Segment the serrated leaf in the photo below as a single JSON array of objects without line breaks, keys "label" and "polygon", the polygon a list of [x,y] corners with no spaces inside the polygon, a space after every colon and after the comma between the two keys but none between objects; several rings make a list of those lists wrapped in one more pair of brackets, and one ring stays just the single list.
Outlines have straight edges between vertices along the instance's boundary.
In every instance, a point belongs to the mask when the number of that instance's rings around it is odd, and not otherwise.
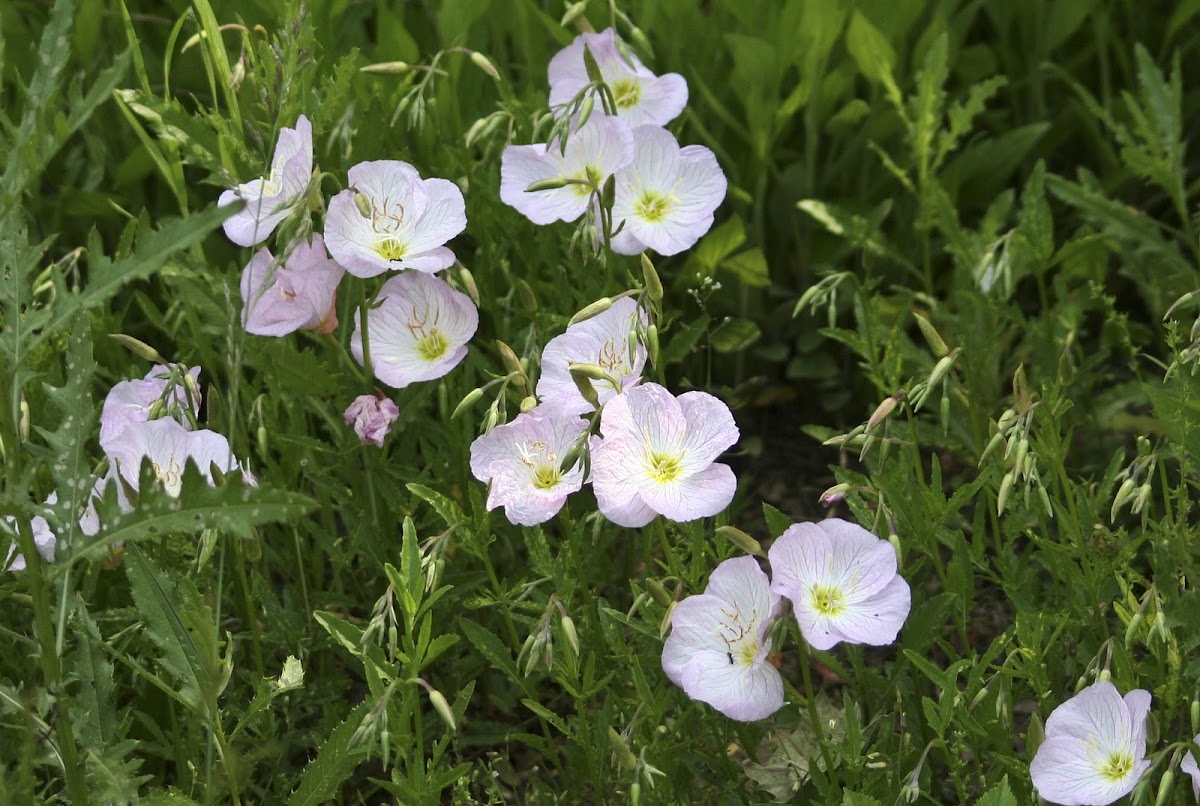
[{"label": "serrated leaf", "polygon": [[510,651],[497,636],[482,626],[466,619],[459,619],[459,626],[467,640],[498,670],[503,672],[511,679],[517,681],[521,680],[519,672]]},{"label": "serrated leaf", "polygon": [[570,740],[573,735],[568,726],[559,715],[532,699],[526,698],[521,700],[525,706],[551,724],[561,733]]},{"label": "serrated leaf", "polygon": [[957,598],[953,593],[943,592],[919,604],[906,621],[903,628],[902,646],[917,653],[925,653],[932,645],[945,628],[946,620],[955,604]]},{"label": "serrated leaf", "polygon": [[1018,802],[1011,790],[1008,780],[1008,776],[1006,774],[1001,782],[986,792],[977,803],[976,806],[1017,806]]},{"label": "serrated leaf", "polygon": [[466,517],[462,510],[455,502],[438,492],[416,482],[406,484],[406,488],[415,495],[430,504],[447,525],[447,527],[453,527],[465,521]]},{"label": "serrated leaf", "polygon": [[334,797],[347,777],[368,756],[369,746],[365,743],[356,747],[350,743],[372,704],[367,700],[355,707],[345,719],[335,727],[318,752],[317,756],[305,768],[301,776],[299,785],[288,801],[291,806],[317,806]]},{"label": "serrated leaf", "polygon": [[671,338],[661,350],[659,360],[664,367],[683,360],[692,352],[699,340],[707,330],[711,320],[707,314],[702,314],[699,318],[685,324],[681,329],[673,329]]}]

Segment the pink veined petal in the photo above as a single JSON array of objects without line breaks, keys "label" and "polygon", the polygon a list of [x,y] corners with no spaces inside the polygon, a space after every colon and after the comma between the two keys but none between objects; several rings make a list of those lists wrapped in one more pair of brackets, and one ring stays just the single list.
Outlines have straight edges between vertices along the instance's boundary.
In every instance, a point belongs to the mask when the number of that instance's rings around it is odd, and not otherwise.
[{"label": "pink veined petal", "polygon": [[[594,411],[593,406],[585,400],[573,381],[567,368],[571,362],[594,363],[602,344],[594,335],[569,331],[550,340],[542,352],[542,373],[537,384],[536,393],[546,404],[553,404],[565,411],[581,414]],[[616,392],[611,386],[603,382],[591,382],[602,405]]]},{"label": "pink veined petal", "polygon": [[781,708],[784,702],[782,678],[774,667],[764,662],[755,662],[749,665],[728,662],[728,656],[722,652],[699,652],[682,668],[680,686],[693,699],[708,703],[729,718],[747,722],[766,718]]},{"label": "pink veined petal", "polygon": [[909,586],[903,578],[897,575],[883,589],[864,599],[847,603],[845,611],[836,617],[837,630],[850,642],[879,646],[887,645],[894,642],[909,613],[911,605],[911,595]]},{"label": "pink veined petal", "polygon": [[712,464],[707,468],[688,477],[662,484],[645,482],[640,491],[641,499],[651,508],[673,521],[684,522],[715,515],[725,509],[732,500],[736,491],[736,478],[731,468],[723,464]]},{"label": "pink veined petal", "polygon": [[792,599],[798,591],[806,591],[814,584],[827,584],[829,568],[833,553],[828,535],[814,523],[799,523],[791,525],[780,537],[774,541],[768,551],[772,580],[771,587],[772,591]]},{"label": "pink veined petal", "polygon": [[559,166],[545,156],[546,146],[541,144],[508,146],[501,155],[501,181],[500,196],[502,201],[517,210],[537,225],[546,225],[558,221],[574,221],[587,210],[588,194],[578,186],[570,185],[556,189],[530,192],[525,191],[533,182],[560,177]]},{"label": "pink veined petal", "polygon": [[715,653],[727,660],[727,645],[720,639],[720,632],[724,625],[722,610],[730,604],[719,596],[703,594],[686,597],[676,606],[671,615],[671,633],[663,644],[662,666],[669,679],[677,685],[681,685],[683,668],[699,653],[704,652]]},{"label": "pink veined petal", "polygon": [[385,200],[404,204],[406,217],[423,215],[428,202],[419,172],[411,164],[396,160],[375,160],[358,163],[348,170],[349,187],[357,190],[382,207]]},{"label": "pink veined petal", "polygon": [[1128,711],[1132,730],[1131,743],[1140,755],[1144,754],[1146,738],[1146,721],[1150,710],[1152,697],[1148,690],[1136,689],[1127,693],[1124,698]]},{"label": "pink veined petal", "polygon": [[628,528],[639,528],[647,525],[653,520],[657,513],[652,509],[637,495],[625,500],[619,500],[613,496],[607,496],[597,493],[598,508],[603,516],[616,525]]},{"label": "pink veined petal", "polygon": [[[1190,777],[1192,785],[1193,796],[1200,803],[1200,764],[1199,766],[1193,754],[1190,750],[1180,763],[1180,769]],[[1200,733],[1192,741],[1200,744]]]},{"label": "pink veined petal", "polygon": [[328,249],[333,258],[351,274],[361,278],[373,277],[390,269],[391,265],[368,246],[374,237],[369,220],[362,215],[354,200],[354,190],[343,190],[330,199],[326,217],[324,237]]},{"label": "pink veined petal", "polygon": [[645,476],[641,466],[641,446],[624,433],[602,438],[591,437],[591,481],[602,510],[605,514],[628,501],[641,500],[640,493],[645,484]]},{"label": "pink veined petal", "polygon": [[[627,255],[636,255],[645,251],[648,247],[636,238],[628,228],[622,228],[612,239],[610,243],[612,250],[618,254]],[[621,224],[619,219],[614,219],[617,224]]]},{"label": "pink veined petal", "polygon": [[678,216],[693,221],[711,218],[713,212],[723,201],[727,192],[727,180],[713,152],[705,146],[690,145],[681,149],[679,170],[674,191],[681,201]]},{"label": "pink veined petal", "polygon": [[1132,791],[1145,769],[1138,772],[1137,767],[1123,780],[1108,783],[1099,775],[1089,760],[1087,743],[1071,736],[1047,737],[1039,748],[1030,766],[1031,778],[1039,796],[1049,801],[1066,806],[1101,806],[1112,803]]},{"label": "pink veined petal", "polygon": [[771,591],[768,578],[754,557],[745,556],[728,559],[719,564],[710,575],[705,593],[739,605],[746,620],[758,622],[763,628],[770,621],[777,607],[780,597]]},{"label": "pink veined petal", "polygon": [[603,178],[615,173],[631,163],[634,157],[634,145],[632,129],[626,122],[618,118],[594,114],[583,127],[574,131],[568,139],[566,154],[561,156],[557,150],[552,149],[547,152],[548,159],[561,160],[562,169],[569,175],[579,174],[589,167],[596,169]]},{"label": "pink veined petal", "polygon": [[414,253],[422,253],[441,246],[464,230],[466,226],[465,203],[462,193],[458,186],[451,181],[439,178],[423,179],[423,187],[428,195],[425,209],[420,217],[413,222],[410,238],[408,242],[409,249]]},{"label": "pink veined petal", "polygon": [[[274,230],[286,217],[288,212],[279,197],[258,197],[247,200],[242,209],[223,221],[222,225],[227,237],[235,244],[245,247],[253,246],[266,240]],[[240,198],[235,191],[227,190],[218,198],[218,206],[229,206]]]},{"label": "pink veined petal", "polygon": [[689,474],[707,467],[726,450],[738,441],[740,434],[729,408],[721,400],[705,392],[694,391],[685,393],[677,398],[683,416],[687,423],[687,431],[683,438],[684,458],[683,463],[684,473]]},{"label": "pink veined petal", "polygon": [[830,568],[830,578],[835,585],[854,598],[868,598],[891,583],[897,572],[897,557],[895,549],[890,543],[877,537],[858,525],[834,518],[819,522],[817,526],[828,535],[833,551]]},{"label": "pink veined petal", "polygon": [[277,262],[269,250],[264,248],[257,251],[243,269],[240,284],[241,295],[244,303],[243,316],[243,326],[249,333],[265,336],[282,336],[304,327],[314,311],[297,292],[290,272]]},{"label": "pink veined petal", "polygon": [[403,258],[393,262],[391,268],[398,269],[407,269],[434,274],[453,265],[456,259],[455,255],[449,248],[440,246],[424,252],[407,255]]},{"label": "pink veined petal", "polygon": [[[680,178],[680,147],[674,136],[667,130],[654,125],[643,125],[632,129],[632,140],[634,148],[633,160],[621,171],[618,181],[628,178],[631,187],[666,194],[673,194]],[[626,206],[634,203],[637,199],[623,199],[620,209],[614,202],[614,216],[627,214]]]},{"label": "pink veined petal", "polygon": [[785,594],[793,603],[793,612],[805,640],[815,649],[826,651],[847,638],[840,630],[837,620],[816,610],[811,603],[811,592],[806,588],[798,587],[791,592]]},{"label": "pink veined petal", "polygon": [[1129,712],[1124,700],[1111,682],[1103,681],[1087,687],[1054,709],[1046,723],[1045,736],[1069,736],[1083,741],[1105,736],[1104,744],[1108,744],[1107,738],[1118,736],[1129,728]]},{"label": "pink veined petal", "polygon": [[689,94],[686,81],[680,74],[668,73],[656,78],[643,81],[639,101],[634,107],[621,113],[629,118],[631,125],[647,123],[663,127],[680,115],[686,106]]},{"label": "pink veined petal", "polygon": [[664,452],[674,455],[680,453],[688,426],[678,399],[659,384],[647,383],[629,390],[623,395],[628,406],[633,426],[641,437],[641,441],[649,453]]}]

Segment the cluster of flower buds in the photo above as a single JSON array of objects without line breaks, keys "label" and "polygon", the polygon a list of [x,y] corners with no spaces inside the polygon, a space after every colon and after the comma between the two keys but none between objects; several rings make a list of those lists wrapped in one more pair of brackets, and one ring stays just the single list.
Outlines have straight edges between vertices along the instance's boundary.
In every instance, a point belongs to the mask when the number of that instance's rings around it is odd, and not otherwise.
[{"label": "cluster of flower buds", "polygon": [[997,514],[1001,515],[1005,512],[1015,484],[1020,483],[1026,507],[1030,502],[1031,495],[1036,494],[1048,517],[1054,517],[1054,512],[1040,474],[1035,453],[1030,450],[1030,434],[1036,409],[1039,405],[1027,388],[1023,365],[1014,374],[1013,385],[1015,402],[1013,407],[1005,410],[993,425],[996,430],[978,461],[980,465],[1003,443],[1005,447],[1001,458],[1009,465],[1001,482],[997,498]]}]

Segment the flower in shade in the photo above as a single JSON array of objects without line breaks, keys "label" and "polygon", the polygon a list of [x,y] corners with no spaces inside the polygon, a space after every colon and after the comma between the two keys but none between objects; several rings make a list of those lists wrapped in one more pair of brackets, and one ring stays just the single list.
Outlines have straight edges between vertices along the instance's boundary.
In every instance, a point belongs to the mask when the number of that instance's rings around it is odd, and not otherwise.
[{"label": "flower in shade", "polygon": [[1131,792],[1152,763],[1146,757],[1146,723],[1152,697],[1147,690],[1135,689],[1123,697],[1112,683],[1105,681],[1089,686],[1056,708],[1046,722],[1044,741],[1038,748],[1030,767],[1033,784],[1040,798],[1065,806],[1101,806],[1112,803]]},{"label": "flower in shade", "polygon": [[[415,272],[405,272],[388,280],[380,290],[381,305],[369,312],[368,323],[369,342],[373,371],[376,377],[395,388],[402,388],[414,382],[430,380],[444,376],[465,357],[467,350],[465,345],[475,332],[478,322],[478,312],[468,296],[455,290],[437,276]],[[356,328],[351,340],[352,352],[359,362],[364,361],[360,322],[356,319]]]},{"label": "flower in shade", "polygon": [[383,160],[359,163],[348,171],[350,187],[331,198],[326,219],[325,240],[331,256],[351,274],[367,279],[389,270],[411,269],[431,273],[447,268],[455,262],[454,252],[443,245],[464,230],[466,225],[465,204],[462,193],[455,183],[439,178],[422,179],[413,165],[401,161]]},{"label": "flower in shade", "polygon": [[312,125],[306,116],[300,115],[295,129],[282,127],[273,157],[269,176],[260,178],[223,192],[218,200],[218,206],[226,206],[242,199],[245,203],[243,208],[223,222],[225,233],[233,242],[241,246],[252,246],[266,240],[274,230],[289,214],[292,208],[305,194],[313,169]]},{"label": "flower in shade", "polygon": [[211,468],[214,464],[221,473],[230,473],[240,468],[225,437],[210,430],[188,431],[172,419],[160,419],[133,425],[125,429],[108,453],[123,480],[132,490],[139,490],[139,475],[143,459],[149,459],[154,476],[163,486],[168,495],[176,498],[180,494],[185,465],[189,461],[193,462],[204,478],[211,484],[213,480]]},{"label": "flower in shade", "polygon": [[897,572],[897,553],[892,545],[857,525],[836,518],[814,523],[793,524],[769,548],[769,558],[772,570],[772,590],[790,599],[803,636],[815,649],[828,650],[840,642],[886,646],[894,641],[910,610],[911,598],[909,585]]},{"label": "flower in shade", "polygon": [[[543,144],[513,145],[506,148],[501,157],[501,200],[516,209],[536,224],[543,225],[558,221],[573,221],[585,213],[593,190],[585,182],[602,187],[608,176],[630,163],[634,156],[632,133],[625,121],[594,114],[584,126],[572,132],[566,142],[565,153],[556,146],[549,148]],[[577,180],[554,189],[526,191],[536,181]]]},{"label": "flower in shade", "polygon": [[307,329],[322,333],[331,333],[337,325],[334,301],[337,287],[344,273],[342,267],[328,257],[321,234],[314,234],[310,244],[302,239],[295,241],[282,261],[277,261],[267,248],[260,249],[244,268],[239,286],[244,304],[243,323],[247,332],[264,336],[282,336],[300,329]]},{"label": "flower in shade", "polygon": [[639,382],[646,359],[646,348],[639,342],[634,342],[631,355],[631,335],[640,320],[643,325],[648,324],[646,313],[633,299],[626,297],[616,300],[609,309],[598,315],[568,327],[566,332],[550,340],[543,351],[541,362],[542,371],[536,390],[544,405],[556,407],[570,413],[579,414],[592,411],[593,407],[583,398],[568,369],[571,362],[599,365],[620,383],[616,386],[607,381],[591,381],[601,405],[620,391]]},{"label": "flower in shade", "polygon": [[[170,382],[174,366],[159,365],[149,370],[144,379],[119,382],[109,392],[102,407],[100,422],[100,446],[107,453],[126,427],[132,424],[147,422],[154,404],[161,402],[162,415],[187,420],[188,394],[182,384]],[[197,415],[201,401],[198,386],[193,382],[191,413],[193,417]],[[194,382],[199,378],[200,367],[191,367],[188,372]],[[168,391],[168,385],[172,385],[174,390]]]},{"label": "flower in shade", "polygon": [[673,255],[692,247],[712,226],[715,210],[725,198],[727,181],[712,151],[702,146],[681,147],[668,131],[654,126],[640,126],[633,130],[634,154],[632,162],[617,172],[613,212],[614,223],[624,222],[624,226],[613,239],[612,249],[621,254],[636,254],[648,248],[662,255]]},{"label": "flower in shade", "polygon": [[[1200,764],[1199,766],[1193,754],[1190,750],[1185,756],[1180,765],[1181,770],[1191,778],[1193,793],[1196,800],[1200,803]],[[1200,744],[1200,733],[1193,740],[1194,743]]]},{"label": "flower in shade", "polygon": [[399,408],[390,398],[367,394],[358,396],[345,411],[344,418],[347,425],[351,425],[363,445],[369,444],[381,447],[393,424],[399,416]]},{"label": "flower in shade", "polygon": [[602,32],[580,34],[573,43],[557,53],[549,63],[550,106],[556,106],[570,102],[590,81],[584,61],[584,46],[590,50],[605,82],[612,91],[616,105],[616,114],[634,125],[664,126],[682,112],[688,100],[688,89],[684,77],[674,73],[657,76],[642,65],[634,54],[621,50],[612,27]]},{"label": "flower in shade", "polygon": [[660,385],[649,383],[633,387],[613,397],[603,406],[600,426],[601,436],[591,437],[592,481],[601,513],[616,524],[628,527],[644,526],[658,513],[677,522],[715,515],[731,503],[736,487],[735,475],[727,465],[715,463],[717,457],[736,442],[740,433],[726,404],[704,392],[688,392],[677,398]]},{"label": "flower in shade", "polygon": [[585,431],[587,422],[572,414],[538,407],[519,415],[511,422],[499,426],[472,442],[470,460],[471,473],[482,482],[490,484],[487,506],[488,510],[503,507],[510,522],[528,527],[549,520],[560,510],[568,495],[580,489],[584,481],[583,463],[577,463],[564,473],[561,467],[563,460]]},{"label": "flower in shade", "polygon": [[[31,518],[31,527],[35,545],[39,555],[48,562],[54,562],[56,553],[57,538],[45,516],[39,515]],[[88,537],[98,533],[100,525],[93,501],[101,496],[108,480],[103,478],[96,482],[90,495],[84,512],[79,521],[80,532]],[[16,553],[17,532],[15,518],[5,517],[5,523],[13,527],[13,544],[4,563],[0,563],[0,568],[15,571],[24,571],[27,566],[24,555]],[[52,507],[58,504],[58,493],[53,491],[44,503],[44,508],[48,515]]]},{"label": "flower in shade", "polygon": [[742,721],[763,719],[778,710],[784,703],[782,679],[778,671],[767,659],[772,646],[767,634],[781,598],[771,591],[766,575],[752,556],[725,560],[713,570],[704,594],[687,597],[675,607],[671,615],[672,632],[663,646],[662,664],[667,676],[693,699],[708,703],[730,718]]}]

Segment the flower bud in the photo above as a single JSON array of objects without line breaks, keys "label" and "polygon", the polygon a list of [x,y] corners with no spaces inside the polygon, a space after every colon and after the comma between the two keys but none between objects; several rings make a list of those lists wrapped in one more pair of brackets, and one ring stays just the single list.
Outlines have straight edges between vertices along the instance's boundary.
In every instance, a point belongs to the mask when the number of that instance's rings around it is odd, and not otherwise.
[{"label": "flower bud", "polygon": [[610,174],[605,181],[601,190],[600,199],[600,203],[601,207],[607,210],[611,210],[615,202],[615,174]]},{"label": "flower bud", "polygon": [[560,27],[566,27],[572,23],[586,11],[587,0],[581,0],[570,4],[560,22]]},{"label": "flower bud", "polygon": [[946,355],[950,351],[934,326],[924,315],[914,311],[913,315],[917,322],[918,326],[935,356],[940,358]]},{"label": "flower bud", "polygon": [[580,651],[579,641],[574,623],[570,616],[564,614],[561,618],[560,624],[567,642],[577,657]]},{"label": "flower bud", "polygon": [[590,47],[585,44],[583,55],[583,59],[586,73],[590,82],[598,84],[603,84],[604,80],[593,53],[591,52]]},{"label": "flower bud", "polygon": [[500,81],[501,77],[493,63],[483,54],[474,50],[470,55],[470,59],[473,64],[487,74],[496,81]]},{"label": "flower bud", "polygon": [[124,334],[109,334],[110,338],[116,341],[138,356],[155,364],[168,364],[167,360],[154,348],[135,338]]},{"label": "flower bud", "polygon": [[1173,764],[1164,771],[1160,779],[1158,791],[1154,806],[1166,806],[1173,787],[1174,775]]},{"label": "flower bud", "polygon": [[715,532],[724,536],[730,540],[734,545],[751,555],[761,557],[765,555],[758,541],[743,531],[733,526],[725,525],[720,527],[716,528]]},{"label": "flower bud", "polygon": [[624,740],[618,732],[611,726],[609,726],[607,732],[611,748],[618,764],[623,770],[630,771],[636,768],[637,764],[637,759]]},{"label": "flower bud", "polygon": [[354,202],[357,209],[364,218],[371,218],[373,213],[370,200],[366,194],[356,191],[353,197]]},{"label": "flower bud", "polygon": [[956,348],[952,352],[940,359],[931,373],[927,382],[929,388],[936,386],[945,376],[954,363],[961,352],[961,348]]},{"label": "flower bud", "polygon": [[256,430],[256,441],[259,452],[263,456],[267,455],[269,446],[267,429],[263,425],[259,425]]},{"label": "flower bud", "polygon": [[986,459],[999,445],[1004,439],[1004,434],[998,430],[992,437],[982,453],[977,466],[981,466]]},{"label": "flower bud", "polygon": [[407,72],[412,68],[408,63],[401,61],[393,61],[368,65],[360,68],[360,72],[379,74],[402,74]]},{"label": "flower bud", "polygon": [[1131,510],[1132,514],[1140,514],[1145,506],[1152,492],[1152,487],[1150,483],[1146,482],[1138,488]]},{"label": "flower bud", "polygon": [[464,266],[460,266],[459,271],[459,277],[465,291],[477,308],[480,304],[480,297],[478,289],[471,271]]},{"label": "flower bud", "polygon": [[646,253],[642,251],[641,256],[641,263],[646,291],[649,297],[653,302],[658,303],[662,301],[664,294],[663,286],[655,267]]},{"label": "flower bud", "polygon": [[299,688],[303,685],[304,679],[304,672],[302,664],[296,657],[289,655],[285,661],[281,674],[276,682],[277,692],[281,692]]},{"label": "flower bud", "polygon": [[518,299],[526,312],[530,314],[536,313],[538,309],[538,305],[536,297],[530,285],[523,279],[516,280],[516,287]]},{"label": "flower bud", "polygon": [[1014,479],[1014,474],[1010,471],[1005,474],[1002,480],[997,498],[997,515],[1003,515],[1011,490]]},{"label": "flower bud", "polygon": [[649,360],[653,366],[658,367],[659,349],[659,344],[658,329],[656,325],[652,324],[648,326],[646,333],[647,337],[647,348]]},{"label": "flower bud", "polygon": [[20,412],[18,428],[20,439],[27,442],[29,440],[30,428],[30,408],[27,401],[22,393],[19,406]]},{"label": "flower bud", "polygon": [[553,190],[565,187],[570,184],[576,184],[574,180],[560,177],[554,177],[535,181],[525,188],[525,192],[535,192],[547,190]]},{"label": "flower bud", "polygon": [[[657,603],[661,606],[666,607],[670,605],[675,599],[671,596],[657,579],[651,578],[647,580],[647,587]],[[1198,693],[1197,697],[1200,697],[1200,693]]]},{"label": "flower bud", "polygon": [[869,419],[866,426],[866,431],[871,431],[886,419],[893,412],[899,401],[905,394],[904,390],[898,390],[895,394],[881,402],[877,407]]},{"label": "flower bud", "polygon": [[819,502],[822,506],[829,507],[841,502],[845,498],[845,493],[849,491],[852,486],[847,483],[840,483],[825,490],[819,498]]},{"label": "flower bud", "polygon": [[459,403],[456,407],[451,416],[452,420],[456,418],[460,413],[470,407],[482,397],[484,393],[483,388],[475,388],[469,392]]},{"label": "flower bud", "polygon": [[447,725],[451,731],[456,731],[457,727],[455,718],[452,709],[443,694],[435,688],[429,687],[427,691],[430,702],[435,710]]},{"label": "flower bud", "polygon": [[575,314],[569,321],[568,326],[574,325],[605,312],[612,306],[614,300],[609,297],[603,297],[589,304]]},{"label": "flower bud", "polygon": [[519,359],[511,348],[507,344],[500,340],[496,340],[496,345],[503,364],[508,372],[513,374],[524,375],[524,370]]},{"label": "flower bud", "polygon": [[582,128],[590,117],[594,109],[595,97],[593,94],[588,94],[581,103],[576,124],[577,129]]}]

